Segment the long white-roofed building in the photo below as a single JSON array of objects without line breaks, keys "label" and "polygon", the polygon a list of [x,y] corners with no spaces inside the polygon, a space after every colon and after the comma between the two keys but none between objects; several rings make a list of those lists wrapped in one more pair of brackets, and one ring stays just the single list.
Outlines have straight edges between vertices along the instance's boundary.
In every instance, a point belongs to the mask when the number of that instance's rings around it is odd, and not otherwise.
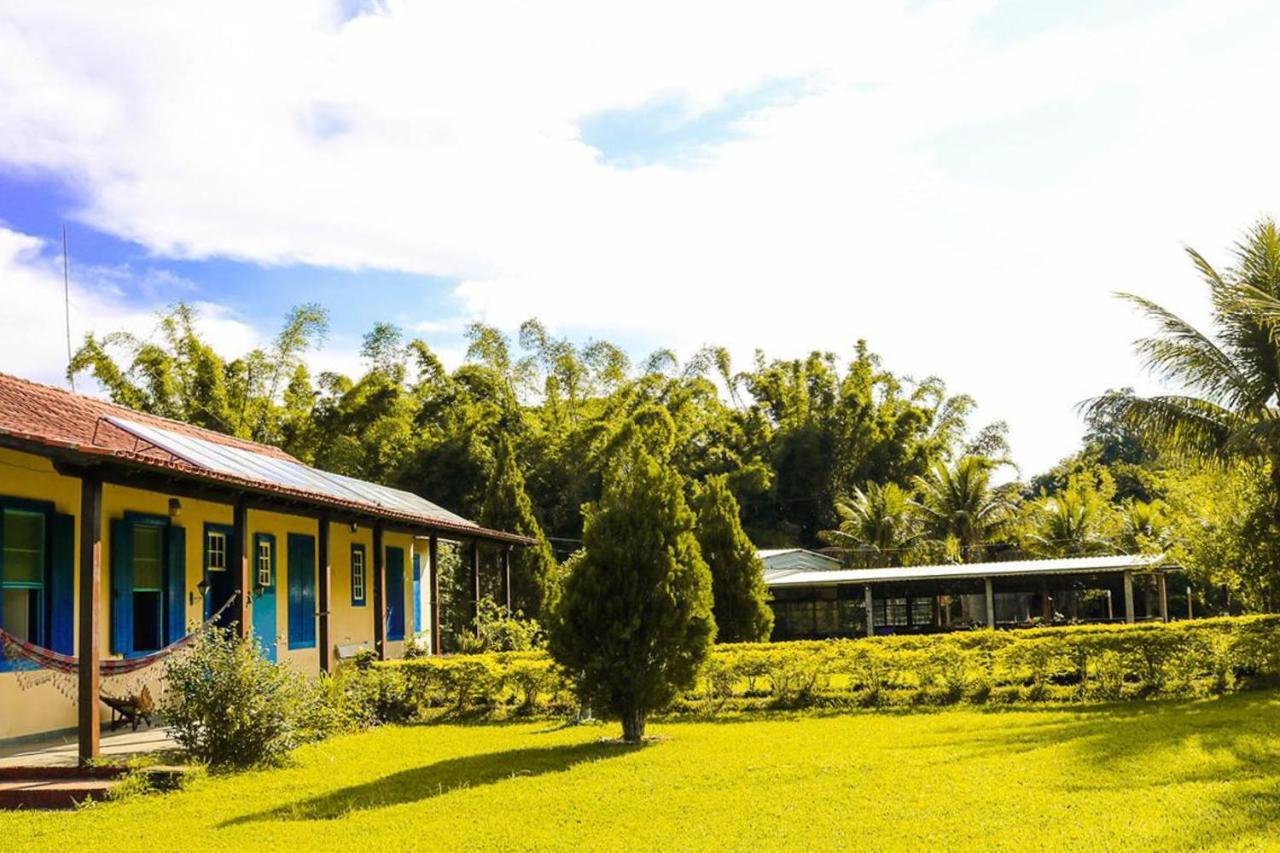
[{"label": "long white-roofed building", "polygon": [[[775,616],[773,640],[901,633],[926,633],[982,627],[1011,628],[1050,624],[1160,620],[1194,616],[1185,584],[1171,584],[1168,577],[1181,571],[1158,555],[1118,555],[878,568],[842,568],[835,557],[801,549],[758,552],[766,565],[765,578]],[[770,556],[788,554],[786,561]]]}]

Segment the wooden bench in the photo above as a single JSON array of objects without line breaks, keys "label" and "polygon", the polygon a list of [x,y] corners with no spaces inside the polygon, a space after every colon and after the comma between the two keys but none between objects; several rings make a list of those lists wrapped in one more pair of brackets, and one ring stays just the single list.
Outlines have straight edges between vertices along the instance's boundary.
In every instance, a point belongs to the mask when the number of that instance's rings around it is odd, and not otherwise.
[{"label": "wooden bench", "polygon": [[373,648],[369,643],[353,643],[351,644],[340,644],[335,646],[335,661],[340,664],[352,659],[363,650]]}]

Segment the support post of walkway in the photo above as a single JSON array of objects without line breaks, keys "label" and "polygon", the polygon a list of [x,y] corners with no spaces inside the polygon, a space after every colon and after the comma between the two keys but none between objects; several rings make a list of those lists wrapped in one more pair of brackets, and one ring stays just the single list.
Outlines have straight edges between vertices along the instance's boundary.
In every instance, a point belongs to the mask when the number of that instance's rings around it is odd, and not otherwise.
[{"label": "support post of walkway", "polygon": [[867,637],[872,637],[874,633],[873,592],[870,585],[865,585],[864,590],[866,633]]},{"label": "support post of walkway", "polygon": [[374,630],[375,650],[379,660],[387,660],[386,626],[385,576],[383,547],[383,529],[381,523],[375,523],[373,530],[373,570],[374,592]]},{"label": "support post of walkway", "polygon": [[1169,622],[1169,614],[1166,575],[1162,572],[1157,575],[1160,615],[1162,622]]},{"label": "support post of walkway", "polygon": [[251,616],[250,612],[252,593],[249,569],[249,549],[247,543],[247,504],[243,497],[235,501],[233,508],[232,534],[230,567],[235,573],[235,602],[232,617],[237,624],[236,630],[241,637],[249,637],[251,632]]},{"label": "support post of walkway", "polygon": [[438,557],[438,539],[437,535],[430,535],[428,548],[430,611],[431,648],[432,655],[441,655],[441,636],[440,613]]},{"label": "support post of walkway", "polygon": [[1133,582],[1132,573],[1126,570],[1123,574],[1123,586],[1125,618],[1126,623],[1135,623],[1135,608]]},{"label": "support post of walkway", "polygon": [[479,615],[479,609],[481,597],[480,564],[480,546],[478,541],[473,541],[470,545],[470,568],[472,587],[472,613],[476,634],[480,634]]},{"label": "support post of walkway", "polygon": [[83,765],[98,757],[100,745],[100,717],[99,694],[101,569],[102,491],[102,480],[96,472],[81,477],[78,613],[78,729],[79,761]]},{"label": "support post of walkway", "polygon": [[322,514],[318,523],[318,628],[319,658],[321,672],[333,672],[333,650],[330,626],[331,596],[330,523],[327,514]]},{"label": "support post of walkway", "polygon": [[512,546],[506,545],[502,547],[501,556],[501,571],[503,580],[503,584],[505,603],[506,608],[510,611],[512,606],[511,563],[511,556]]},{"label": "support post of walkway", "polygon": [[994,596],[993,583],[990,577],[984,578],[986,619],[988,628],[993,629],[996,627],[996,620]]}]

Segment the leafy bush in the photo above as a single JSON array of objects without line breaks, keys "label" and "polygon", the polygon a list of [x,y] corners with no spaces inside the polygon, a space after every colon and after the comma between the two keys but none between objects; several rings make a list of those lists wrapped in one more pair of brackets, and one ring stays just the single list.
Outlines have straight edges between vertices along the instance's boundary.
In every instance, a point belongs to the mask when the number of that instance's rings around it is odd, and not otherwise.
[{"label": "leafy bush", "polygon": [[218,770],[280,764],[288,752],[301,743],[322,737],[331,731],[332,718],[320,687],[286,666],[266,661],[254,640],[238,637],[233,631],[213,628],[200,634],[189,651],[170,660],[166,667],[167,691],[163,714],[177,743],[193,757]]},{"label": "leafy bush", "polygon": [[479,602],[477,614],[473,622],[474,633],[462,635],[458,639],[460,650],[465,654],[479,654],[487,652],[516,652],[533,650],[544,646],[543,630],[536,620],[525,618],[522,612],[511,610],[499,604],[489,597],[485,597]]}]

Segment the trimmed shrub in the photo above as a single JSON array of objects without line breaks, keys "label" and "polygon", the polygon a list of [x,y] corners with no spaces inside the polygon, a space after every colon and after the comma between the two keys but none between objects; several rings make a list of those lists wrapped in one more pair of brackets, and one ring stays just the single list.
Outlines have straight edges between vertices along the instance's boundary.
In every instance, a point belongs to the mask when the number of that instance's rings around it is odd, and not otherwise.
[{"label": "trimmed shrub", "polygon": [[[1158,624],[1081,626],[857,639],[721,645],[714,647],[696,685],[669,706],[679,712],[710,713],[763,708],[799,708],[811,706],[893,706],[1042,702],[1113,701],[1151,696],[1198,696],[1243,688],[1255,681],[1280,677],[1280,616],[1253,616]],[[527,652],[416,659],[375,664],[370,673],[396,673],[404,695],[385,685],[376,692],[385,707],[495,717],[567,714],[574,710],[571,679],[542,652]]]}]

